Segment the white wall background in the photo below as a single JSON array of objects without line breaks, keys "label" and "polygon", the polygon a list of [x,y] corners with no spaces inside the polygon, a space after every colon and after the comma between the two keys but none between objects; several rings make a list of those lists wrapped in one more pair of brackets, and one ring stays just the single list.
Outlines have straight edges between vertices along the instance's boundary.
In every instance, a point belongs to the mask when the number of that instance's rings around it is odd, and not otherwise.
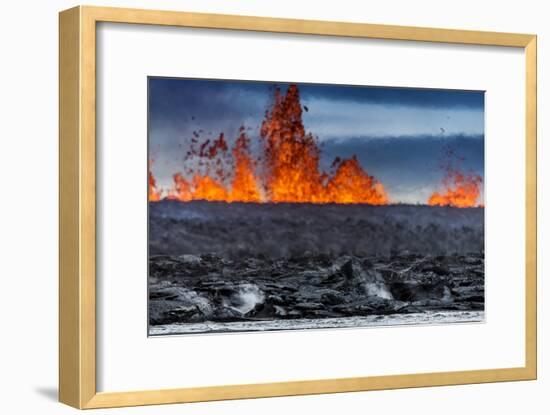
[{"label": "white wall background", "polygon": [[[66,0],[28,1],[3,3],[0,43],[0,134],[2,141],[0,156],[0,175],[3,179],[0,221],[0,250],[2,260],[0,294],[1,339],[0,344],[0,407],[2,413],[68,414],[76,411],[57,403],[57,208],[58,186],[57,127],[58,53],[57,12],[77,4]],[[285,398],[134,408],[100,411],[116,414],[244,414],[307,413],[332,414],[344,411],[348,414],[381,413],[435,414],[496,413],[501,415],[521,413],[546,414],[550,408],[550,367],[546,358],[549,331],[544,328],[549,316],[545,303],[550,300],[550,293],[546,289],[544,256],[550,243],[544,236],[550,225],[550,199],[541,191],[550,177],[550,148],[544,141],[550,93],[544,74],[550,69],[548,12],[543,1],[485,1],[389,0],[371,3],[346,0],[326,2],[299,0],[282,0],[267,2],[249,0],[217,1],[213,0],[103,1],[88,0],[86,4],[297,18],[534,33],[539,34],[539,381],[521,382]]]}]

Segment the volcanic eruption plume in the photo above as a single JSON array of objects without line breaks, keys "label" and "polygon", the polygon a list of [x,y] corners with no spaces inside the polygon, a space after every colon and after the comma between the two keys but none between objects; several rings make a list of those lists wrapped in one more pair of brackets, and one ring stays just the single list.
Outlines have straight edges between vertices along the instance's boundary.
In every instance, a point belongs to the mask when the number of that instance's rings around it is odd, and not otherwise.
[{"label": "volcanic eruption plume", "polygon": [[[218,139],[199,142],[200,135],[196,131],[191,141],[191,147],[184,160],[185,175],[178,171],[173,176],[174,184],[166,198],[183,201],[198,200],[237,202],[271,202],[367,204],[378,205],[388,204],[388,198],[383,185],[363,169],[355,155],[348,159],[336,158],[332,165],[334,173],[328,174],[320,168],[321,149],[316,138],[304,128],[299,91],[297,85],[290,85],[284,95],[279,88],[275,90],[272,107],[266,113],[256,143],[260,154],[254,158],[251,149],[251,140],[243,126],[239,130],[239,135],[230,149],[222,133]],[[159,200],[151,197],[151,201]]]},{"label": "volcanic eruption plume", "polygon": [[428,204],[432,206],[449,206],[462,208],[484,206],[480,201],[481,194],[482,178],[478,175],[471,173],[465,173],[461,171],[460,167],[453,166],[453,159],[455,156],[453,151],[449,150],[447,153],[447,164],[444,168],[446,172],[442,182],[444,190],[439,192],[435,191],[428,200]]},{"label": "volcanic eruption plume", "polygon": [[148,182],[148,192],[149,196],[148,196],[150,201],[157,201],[161,200],[161,191],[157,189],[156,182],[156,181],[152,173],[150,168],[152,163],[149,163]]},{"label": "volcanic eruption plume", "polygon": [[231,190],[230,197],[231,201],[256,202],[261,202],[260,191],[260,186],[255,175],[255,168],[256,162],[252,159],[250,151],[250,140],[246,134],[243,126],[239,131],[240,133],[233,147],[232,152],[234,163],[234,169],[233,178],[231,184]]}]

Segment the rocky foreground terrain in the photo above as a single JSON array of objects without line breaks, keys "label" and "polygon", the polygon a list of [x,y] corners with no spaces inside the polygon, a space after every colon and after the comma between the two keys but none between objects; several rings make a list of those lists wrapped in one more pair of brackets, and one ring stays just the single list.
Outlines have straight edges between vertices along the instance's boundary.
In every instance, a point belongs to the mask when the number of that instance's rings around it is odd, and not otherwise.
[{"label": "rocky foreground terrain", "polygon": [[[483,210],[400,206],[378,208],[370,206],[265,206],[238,204],[162,202],[150,206],[149,307],[149,320],[151,327],[175,324],[221,323],[334,319],[419,313],[477,311],[484,310]],[[178,332],[186,333],[183,325]]]},{"label": "rocky foreground terrain", "polygon": [[266,258],[249,258],[242,260],[232,260],[209,254],[199,256],[187,254],[179,256],[154,256],[150,258],[150,280],[149,293],[150,323],[154,325],[187,322],[289,319],[339,317],[379,314],[416,313],[431,310],[482,310],[484,306],[484,260],[480,254],[427,257],[416,255],[397,256],[387,260],[342,256],[334,259],[326,255],[306,255],[285,260],[273,260]]}]

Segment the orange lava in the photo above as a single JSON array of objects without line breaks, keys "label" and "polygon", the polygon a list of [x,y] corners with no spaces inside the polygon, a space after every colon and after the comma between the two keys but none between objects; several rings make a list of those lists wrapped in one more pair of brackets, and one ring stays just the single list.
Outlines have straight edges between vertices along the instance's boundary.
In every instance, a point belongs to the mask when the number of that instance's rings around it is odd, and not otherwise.
[{"label": "orange lava", "polygon": [[[167,192],[167,198],[183,201],[200,200],[234,202],[274,202],[364,204],[382,205],[388,203],[388,197],[382,184],[364,171],[356,156],[348,159],[336,159],[333,164],[335,171],[331,176],[320,169],[321,151],[316,138],[305,130],[302,118],[302,109],[298,87],[292,84],[283,95],[279,89],[275,90],[273,105],[266,114],[261,126],[258,145],[261,155],[255,159],[252,155],[250,140],[242,126],[239,131],[239,135],[230,151],[223,134],[216,140],[199,143],[199,134],[195,133],[185,160],[185,176],[179,172],[173,175],[174,187]],[[150,196],[150,201],[160,200]]]},{"label": "orange lava", "polygon": [[334,176],[330,179],[326,188],[327,200],[331,202],[348,204],[355,203],[365,203],[375,205],[383,205],[388,204],[388,198],[385,190],[382,184],[366,173],[361,167],[355,155],[351,158],[337,163],[337,168]]},{"label": "orange lava", "polygon": [[241,127],[239,136],[236,141],[232,151],[233,158],[235,163],[233,179],[231,185],[231,191],[229,197],[230,201],[249,202],[261,202],[260,191],[260,187],[255,174],[255,163],[250,152],[250,140],[247,136],[243,127]]},{"label": "orange lava", "polygon": [[157,190],[155,178],[150,170],[148,176],[149,190],[149,200],[152,201],[157,201],[161,200],[161,191]]},{"label": "orange lava", "polygon": [[443,182],[445,189],[443,192],[434,192],[428,200],[428,204],[432,206],[449,206],[462,208],[471,207],[483,207],[484,205],[480,202],[482,179],[480,176],[472,174],[465,174],[455,170],[449,170]]},{"label": "orange lava", "polygon": [[192,199],[201,200],[214,201],[218,201],[222,200],[225,201],[229,200],[229,194],[225,187],[220,183],[214,179],[209,176],[201,176],[197,175],[193,177],[192,184],[193,193],[192,194]]},{"label": "orange lava", "polygon": [[268,200],[275,202],[307,202],[320,203],[325,202],[325,190],[322,182],[323,178],[319,168],[320,151],[315,139],[310,132],[306,134],[302,120],[302,110],[297,86],[290,86],[284,96],[276,89],[273,107],[267,114],[260,131],[265,147],[265,161],[264,178]]}]

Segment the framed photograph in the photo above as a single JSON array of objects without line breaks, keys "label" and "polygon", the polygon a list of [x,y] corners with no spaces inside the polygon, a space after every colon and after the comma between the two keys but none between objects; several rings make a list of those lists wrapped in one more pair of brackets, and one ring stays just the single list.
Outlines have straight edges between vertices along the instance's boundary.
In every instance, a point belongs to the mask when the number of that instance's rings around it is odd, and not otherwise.
[{"label": "framed photograph", "polygon": [[77,408],[96,408],[536,379],[536,35],[80,6],[60,13],[60,401]]}]

